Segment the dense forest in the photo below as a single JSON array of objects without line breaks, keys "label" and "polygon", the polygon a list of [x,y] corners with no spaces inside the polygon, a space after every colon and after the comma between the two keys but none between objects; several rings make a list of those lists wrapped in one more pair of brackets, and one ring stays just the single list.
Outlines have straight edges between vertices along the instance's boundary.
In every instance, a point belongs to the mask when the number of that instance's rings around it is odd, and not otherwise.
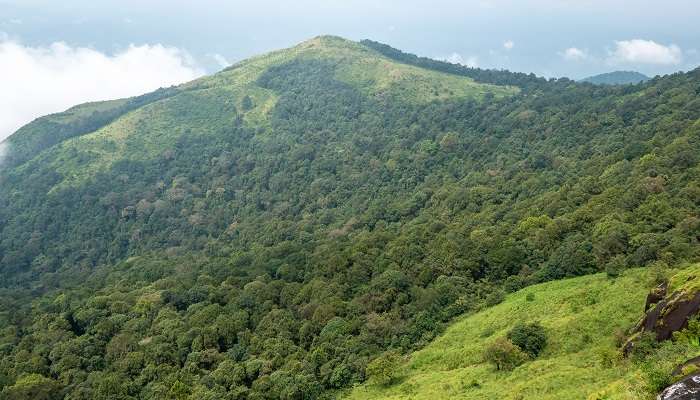
[{"label": "dense forest", "polygon": [[500,71],[478,70],[413,56],[375,42],[356,43],[323,36],[289,49],[244,61],[213,76],[144,97],[37,120],[8,139],[10,157],[0,171],[0,391],[9,399],[320,399],[368,378],[368,365],[385,354],[407,354],[428,344],[454,317],[500,303],[506,294],[536,283],[604,271],[614,275],[630,267],[661,267],[700,259],[700,70],[660,77],[635,86],[601,86]]}]

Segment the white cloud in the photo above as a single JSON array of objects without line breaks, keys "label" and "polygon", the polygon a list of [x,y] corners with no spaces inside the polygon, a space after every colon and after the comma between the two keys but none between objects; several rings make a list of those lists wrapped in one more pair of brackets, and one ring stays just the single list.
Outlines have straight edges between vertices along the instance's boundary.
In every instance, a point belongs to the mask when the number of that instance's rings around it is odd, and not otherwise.
[{"label": "white cloud", "polygon": [[564,59],[571,61],[579,61],[588,58],[588,54],[586,50],[579,49],[575,47],[565,49],[561,54]]},{"label": "white cloud", "polygon": [[0,167],[1,167],[4,161],[7,150],[8,145],[5,143],[0,143]]},{"label": "white cloud", "polygon": [[440,57],[436,59],[444,61],[455,64],[460,64],[472,68],[478,67],[478,58],[475,56],[470,56],[465,59],[459,54],[455,52],[446,57]]},{"label": "white cloud", "polygon": [[666,46],[655,42],[651,40],[633,39],[634,40],[615,41],[615,49],[610,52],[608,60],[611,63],[647,64],[668,65],[676,65],[681,63],[682,57],[682,51],[678,46],[673,44]]},{"label": "white cloud", "polygon": [[515,46],[515,45],[514,41],[510,40],[508,40],[503,43],[503,47],[507,50],[510,50],[514,48]]},{"label": "white cloud", "polygon": [[0,123],[0,142],[23,125],[40,116],[61,111],[80,103],[139,95],[156,89],[191,80],[205,73],[184,50],[160,45],[132,45],[120,52],[110,55],[89,48],[73,47],[61,42],[54,43],[47,47],[35,47],[25,46],[0,34]]},{"label": "white cloud", "polygon": [[226,68],[232,64],[223,56],[220,54],[216,53],[214,54],[210,54],[209,56],[215,60],[218,65],[222,68]]}]

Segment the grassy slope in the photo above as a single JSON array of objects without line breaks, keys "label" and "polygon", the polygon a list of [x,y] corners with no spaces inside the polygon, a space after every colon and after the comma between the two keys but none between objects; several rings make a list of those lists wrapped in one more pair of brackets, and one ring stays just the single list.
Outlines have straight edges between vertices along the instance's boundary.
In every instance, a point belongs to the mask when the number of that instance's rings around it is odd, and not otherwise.
[{"label": "grassy slope", "polygon": [[[4,143],[11,143],[14,152],[20,152],[23,159],[30,157],[34,153],[42,150],[42,146],[41,142],[47,142],[54,144],[64,140],[55,136],[54,129],[58,126],[74,123],[92,115],[94,113],[109,112],[123,106],[127,103],[128,99],[119,99],[107,101],[87,103],[75,106],[63,112],[47,115],[37,119],[22,127]],[[48,134],[55,137],[49,139],[45,138]]]},{"label": "grassy slope", "polygon": [[[68,140],[44,152],[22,168],[34,168],[33,163],[51,163],[66,179],[57,186],[76,185],[120,159],[144,160],[159,157],[184,134],[217,134],[216,128],[232,123],[244,97],[249,95],[255,107],[244,114],[244,122],[260,130],[269,132],[267,114],[275,106],[276,98],[275,92],[258,87],[255,80],[270,67],[298,58],[330,61],[339,64],[336,78],[353,86],[369,95],[388,96],[401,101],[414,102],[428,102],[452,97],[480,99],[488,92],[499,98],[517,93],[517,88],[476,83],[471,79],[423,69],[395,62],[357,43],[340,38],[324,36],[312,39],[292,48],[274,52],[244,61],[217,74],[182,85],[180,94],[148,104],[125,115],[92,133]],[[201,132],[201,126],[207,126],[212,132]]]},{"label": "grassy slope", "polygon": [[[624,359],[606,367],[601,361],[603,354],[617,354],[614,335],[616,330],[630,328],[640,317],[651,281],[649,270],[633,269],[614,281],[601,274],[551,282],[527,288],[511,295],[501,304],[457,321],[440,337],[424,349],[414,354],[402,368],[398,382],[387,388],[369,385],[360,386],[345,396],[349,399],[522,399],[632,399],[643,398],[639,391],[642,385],[636,365]],[[511,372],[497,372],[481,359],[482,349],[491,341],[503,335],[519,321],[529,322],[539,320],[548,331],[549,345],[540,357],[517,368]],[[677,276],[692,277],[695,282],[700,265],[683,269]],[[534,293],[534,301],[526,301],[527,293]]]}]

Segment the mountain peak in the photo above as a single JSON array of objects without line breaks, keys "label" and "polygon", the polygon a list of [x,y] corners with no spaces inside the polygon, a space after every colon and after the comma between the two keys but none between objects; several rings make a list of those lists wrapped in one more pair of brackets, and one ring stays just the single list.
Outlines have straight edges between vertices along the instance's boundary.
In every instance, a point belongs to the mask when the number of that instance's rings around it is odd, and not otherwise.
[{"label": "mountain peak", "polygon": [[360,43],[334,35],[321,35],[306,40],[288,49],[280,51],[307,52],[318,52],[326,56],[357,56],[364,53],[369,53],[372,51]]},{"label": "mountain peak", "polygon": [[331,35],[320,35],[306,40],[297,45],[297,47],[346,47],[359,44],[356,42],[339,36]]}]

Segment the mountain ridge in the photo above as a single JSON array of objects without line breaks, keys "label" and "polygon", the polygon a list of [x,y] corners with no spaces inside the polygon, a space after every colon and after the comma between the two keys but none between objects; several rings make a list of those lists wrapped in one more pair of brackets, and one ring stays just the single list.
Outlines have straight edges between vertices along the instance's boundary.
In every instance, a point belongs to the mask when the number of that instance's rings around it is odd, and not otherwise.
[{"label": "mountain ridge", "polygon": [[[86,120],[59,131],[50,124],[35,124],[9,140],[27,159],[0,169],[0,317],[0,390],[16,393],[39,381],[55,398],[194,399],[243,398],[330,398],[335,391],[366,381],[373,369],[368,366],[387,352],[408,354],[429,344],[456,317],[500,303],[507,293],[545,281],[634,267],[674,265],[698,259],[698,153],[700,70],[658,78],[645,85],[604,87],[499,71],[481,71],[429,60],[382,47],[323,37],[241,63],[217,74],[170,89],[167,95],[120,114],[124,103],[84,106]],[[105,107],[109,118],[98,115],[95,131],[84,133],[96,106]],[[57,142],[30,139],[57,135]]]},{"label": "mountain ridge", "polygon": [[604,85],[622,85],[643,83],[651,79],[650,77],[635,71],[614,71],[612,72],[604,73],[588,77],[580,80],[580,82]]},{"label": "mountain ridge", "polygon": [[[426,80],[426,85],[430,85],[430,79],[437,80],[429,74],[417,75],[413,66],[405,67],[382,60],[383,56],[360,44],[334,36],[319,36],[303,42],[291,48],[272,52],[247,59],[212,75],[203,77],[168,89],[160,89],[154,92],[132,98],[103,102],[89,103],[73,107],[65,112],[40,118],[24,127],[4,141],[13,148],[32,147],[31,143],[20,143],[31,139],[31,130],[36,125],[48,124],[52,128],[62,125],[60,119],[71,114],[73,110],[107,107],[110,103],[119,105],[101,112],[96,110],[90,115],[73,120],[75,133],[68,126],[67,133],[58,135],[69,139],[75,136],[89,135],[127,113],[161,100],[189,92],[204,90],[211,88],[225,88],[230,91],[253,90],[265,99],[260,102],[268,102],[267,109],[274,105],[274,97],[252,86],[260,70],[270,66],[298,57],[306,58],[327,57],[339,63],[352,59],[360,59],[363,68],[374,68],[369,77],[352,76],[351,68],[346,68],[345,79],[349,81],[355,80],[356,84],[371,92],[375,83],[380,85],[376,90],[389,90],[395,80],[414,79],[418,93],[411,94],[411,98],[424,98],[420,101],[432,101],[429,95],[421,96],[429,91],[428,87],[417,88],[422,80]],[[450,79],[445,84],[450,86],[450,96],[470,96],[479,95],[474,90],[492,91],[497,97],[518,90],[514,88],[500,88],[477,84],[465,85],[467,80]],[[13,165],[27,160],[28,156],[21,151],[13,151],[7,163]],[[34,145],[39,151],[58,143],[49,138],[47,146],[39,143]],[[37,130],[48,129],[44,126],[37,126]],[[29,150],[30,154],[37,154],[37,150]],[[432,90],[444,90],[444,88],[432,88]],[[237,100],[239,107],[242,99]],[[260,122],[260,115],[255,122]]]}]

